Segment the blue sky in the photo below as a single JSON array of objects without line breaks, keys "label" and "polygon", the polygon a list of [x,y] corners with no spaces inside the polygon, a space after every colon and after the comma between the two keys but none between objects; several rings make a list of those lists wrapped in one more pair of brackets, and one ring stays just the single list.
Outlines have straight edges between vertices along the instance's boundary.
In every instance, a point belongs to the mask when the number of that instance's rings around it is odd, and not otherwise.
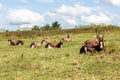
[{"label": "blue sky", "polygon": [[55,21],[57,21],[61,24],[63,28],[71,28],[75,26],[76,25],[84,25],[93,23],[98,24],[103,23],[107,24],[120,25],[120,4],[120,0],[0,0],[0,29],[4,29],[13,30],[25,28],[30,28],[34,25],[36,24],[42,26],[48,23],[50,24]]}]

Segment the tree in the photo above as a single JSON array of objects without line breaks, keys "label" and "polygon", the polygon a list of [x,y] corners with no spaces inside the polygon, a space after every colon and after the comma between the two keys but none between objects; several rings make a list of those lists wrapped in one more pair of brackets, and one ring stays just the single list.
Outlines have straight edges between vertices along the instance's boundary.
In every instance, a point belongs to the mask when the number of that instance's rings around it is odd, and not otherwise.
[{"label": "tree", "polygon": [[38,25],[34,25],[32,29],[33,30],[40,30],[40,27]]},{"label": "tree", "polygon": [[50,24],[45,24],[42,28],[41,26],[41,30],[50,30],[51,28]]},{"label": "tree", "polygon": [[41,26],[41,30],[60,30],[61,29],[61,25],[60,27],[61,23],[60,25],[57,21],[53,22],[50,26],[50,24],[45,24],[42,28]]},{"label": "tree", "polygon": [[56,21],[52,23],[52,27],[51,28],[56,30],[60,30],[61,28],[61,24],[60,24]]}]

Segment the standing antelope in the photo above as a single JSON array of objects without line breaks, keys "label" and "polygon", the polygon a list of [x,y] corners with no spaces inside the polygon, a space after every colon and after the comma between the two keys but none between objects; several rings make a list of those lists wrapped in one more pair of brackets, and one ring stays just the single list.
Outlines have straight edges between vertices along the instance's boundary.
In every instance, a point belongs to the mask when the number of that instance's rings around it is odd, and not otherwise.
[{"label": "standing antelope", "polygon": [[18,41],[9,39],[8,41],[9,45],[15,45],[13,46],[17,45],[20,46],[24,44],[25,43],[21,40],[16,40]]},{"label": "standing antelope", "polygon": [[88,40],[83,43],[85,43],[84,46],[83,45],[80,49],[80,53],[83,54],[81,53],[93,52],[97,51],[98,52],[103,50],[104,48],[104,36],[100,37],[100,35],[98,33],[96,36],[96,39],[92,40]]},{"label": "standing antelope", "polygon": [[67,33],[67,35],[64,39],[63,37],[62,39],[63,42],[67,42],[71,41],[71,32]]}]

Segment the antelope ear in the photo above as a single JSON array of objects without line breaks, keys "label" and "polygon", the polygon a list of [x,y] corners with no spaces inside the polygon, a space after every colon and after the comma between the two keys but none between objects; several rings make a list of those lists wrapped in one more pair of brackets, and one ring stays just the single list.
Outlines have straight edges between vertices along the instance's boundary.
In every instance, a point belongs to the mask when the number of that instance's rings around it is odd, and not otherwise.
[{"label": "antelope ear", "polygon": [[104,33],[101,37],[102,40],[105,41],[106,41],[104,38]]},{"label": "antelope ear", "polygon": [[60,42],[65,42],[62,40],[60,40]]},{"label": "antelope ear", "polygon": [[100,31],[99,33],[97,30],[96,35],[100,35]]},{"label": "antelope ear", "polygon": [[102,36],[102,40],[104,37],[104,33]]},{"label": "antelope ear", "polygon": [[96,35],[97,40],[98,39],[100,39],[100,34],[98,32]]}]

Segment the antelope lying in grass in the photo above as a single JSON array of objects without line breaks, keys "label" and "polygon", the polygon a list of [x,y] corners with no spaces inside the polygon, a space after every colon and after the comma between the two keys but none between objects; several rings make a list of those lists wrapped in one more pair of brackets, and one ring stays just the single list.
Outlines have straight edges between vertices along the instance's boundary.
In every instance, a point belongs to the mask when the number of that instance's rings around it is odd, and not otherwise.
[{"label": "antelope lying in grass", "polygon": [[64,39],[63,37],[62,39],[63,42],[67,42],[71,41],[71,32],[67,33],[67,35]]},{"label": "antelope lying in grass", "polygon": [[49,43],[50,41],[51,40],[47,38],[45,39],[44,39],[40,42],[33,42],[30,44],[30,48],[34,48],[38,47],[42,44]]},{"label": "antelope lying in grass", "polygon": [[64,41],[62,41],[58,42],[50,43],[50,42],[45,45],[45,48],[62,48],[63,42]]},{"label": "antelope lying in grass", "polygon": [[16,40],[18,41],[9,39],[8,41],[9,45],[15,45],[13,46],[17,45],[20,46],[24,44],[25,43],[21,40]]},{"label": "antelope lying in grass", "polygon": [[96,52],[97,51],[98,52],[103,50],[104,48],[104,36],[100,37],[100,35],[98,33],[96,36],[96,39],[92,40],[88,40],[83,43],[85,43],[84,46],[83,45],[80,49],[80,53],[82,54],[83,53],[92,52]]},{"label": "antelope lying in grass", "polygon": [[46,38],[42,40],[41,44],[49,43],[50,41],[50,39],[48,38]]},{"label": "antelope lying in grass", "polygon": [[35,48],[40,46],[42,44],[39,42],[33,42],[30,44],[30,48]]}]

